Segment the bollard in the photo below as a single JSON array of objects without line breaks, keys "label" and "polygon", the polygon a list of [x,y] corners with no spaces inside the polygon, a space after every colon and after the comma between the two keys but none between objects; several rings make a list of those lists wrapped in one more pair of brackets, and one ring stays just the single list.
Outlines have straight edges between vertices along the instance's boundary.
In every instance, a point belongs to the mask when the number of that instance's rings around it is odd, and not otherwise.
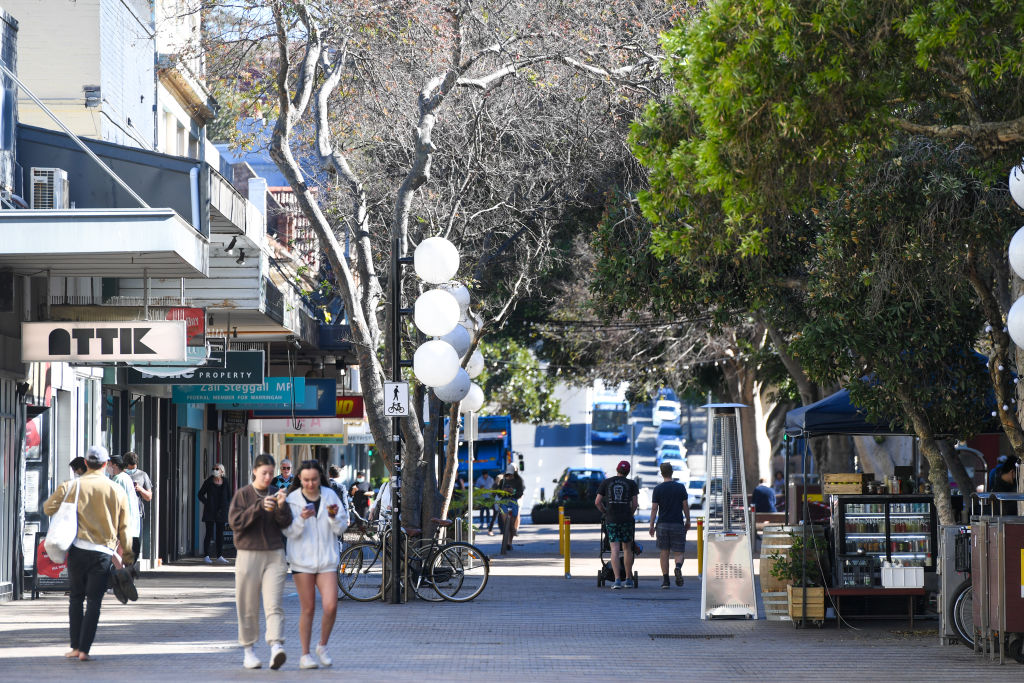
[{"label": "bollard", "polygon": [[564,506],[559,506],[558,511],[558,520],[559,542],[559,554],[565,557],[564,527],[564,521],[565,517],[564,512]]},{"label": "bollard", "polygon": [[567,579],[571,578],[570,569],[570,560],[571,556],[570,549],[571,545],[570,541],[571,517],[564,517],[563,527],[564,529],[564,566],[565,578]]},{"label": "bollard", "polygon": [[697,551],[698,571],[698,575],[702,576],[703,572],[703,555],[704,533],[703,527],[704,523],[704,519],[697,519]]}]

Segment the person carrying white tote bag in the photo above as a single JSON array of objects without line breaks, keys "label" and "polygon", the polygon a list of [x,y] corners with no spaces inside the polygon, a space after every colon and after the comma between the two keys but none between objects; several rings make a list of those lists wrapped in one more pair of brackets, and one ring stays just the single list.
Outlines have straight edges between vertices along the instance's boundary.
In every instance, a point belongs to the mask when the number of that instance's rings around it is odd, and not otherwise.
[{"label": "person carrying white tote bag", "polygon": [[78,503],[79,483],[76,479],[74,486],[75,497],[73,502],[68,502],[72,492],[70,488],[57,512],[52,516],[44,543],[44,548],[48,556],[54,563],[61,564],[65,562],[68,549],[77,537],[78,529]]}]

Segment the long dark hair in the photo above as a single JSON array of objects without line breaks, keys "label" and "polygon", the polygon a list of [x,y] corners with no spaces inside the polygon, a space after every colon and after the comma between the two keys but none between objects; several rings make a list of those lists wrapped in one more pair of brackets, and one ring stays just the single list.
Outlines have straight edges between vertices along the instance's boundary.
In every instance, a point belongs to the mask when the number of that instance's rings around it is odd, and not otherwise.
[{"label": "long dark hair", "polygon": [[276,462],[273,456],[268,453],[262,453],[254,458],[252,469],[252,477],[255,478],[255,470],[264,465],[268,465],[275,469],[276,465]]},{"label": "long dark hair", "polygon": [[293,476],[292,481],[287,491],[288,494],[296,490],[301,488],[301,483],[300,478],[303,470],[312,469],[316,470],[319,475],[320,483],[321,487],[330,487],[327,478],[319,461],[315,460],[305,460],[300,463],[298,469]]}]

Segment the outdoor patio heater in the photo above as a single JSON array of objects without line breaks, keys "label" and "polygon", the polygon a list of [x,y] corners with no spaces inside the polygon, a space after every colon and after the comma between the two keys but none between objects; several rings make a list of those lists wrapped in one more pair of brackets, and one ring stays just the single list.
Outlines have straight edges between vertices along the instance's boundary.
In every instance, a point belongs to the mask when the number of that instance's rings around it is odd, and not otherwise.
[{"label": "outdoor patio heater", "polygon": [[705,537],[702,572],[701,619],[734,618],[757,619],[757,608],[753,577],[751,524],[747,499],[739,410],[749,406],[732,404],[705,404],[708,411],[708,448],[704,521]]}]

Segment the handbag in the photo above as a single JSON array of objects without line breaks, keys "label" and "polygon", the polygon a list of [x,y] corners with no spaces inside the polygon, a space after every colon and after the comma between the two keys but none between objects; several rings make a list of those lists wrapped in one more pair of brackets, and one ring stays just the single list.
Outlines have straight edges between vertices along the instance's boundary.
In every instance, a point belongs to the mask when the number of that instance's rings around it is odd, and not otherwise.
[{"label": "handbag", "polygon": [[75,492],[75,499],[73,503],[68,500],[71,494],[70,488],[56,513],[52,516],[44,543],[44,549],[51,560],[55,563],[60,564],[65,562],[67,551],[76,538],[78,529],[78,498],[80,482],[76,480],[74,484]]}]

